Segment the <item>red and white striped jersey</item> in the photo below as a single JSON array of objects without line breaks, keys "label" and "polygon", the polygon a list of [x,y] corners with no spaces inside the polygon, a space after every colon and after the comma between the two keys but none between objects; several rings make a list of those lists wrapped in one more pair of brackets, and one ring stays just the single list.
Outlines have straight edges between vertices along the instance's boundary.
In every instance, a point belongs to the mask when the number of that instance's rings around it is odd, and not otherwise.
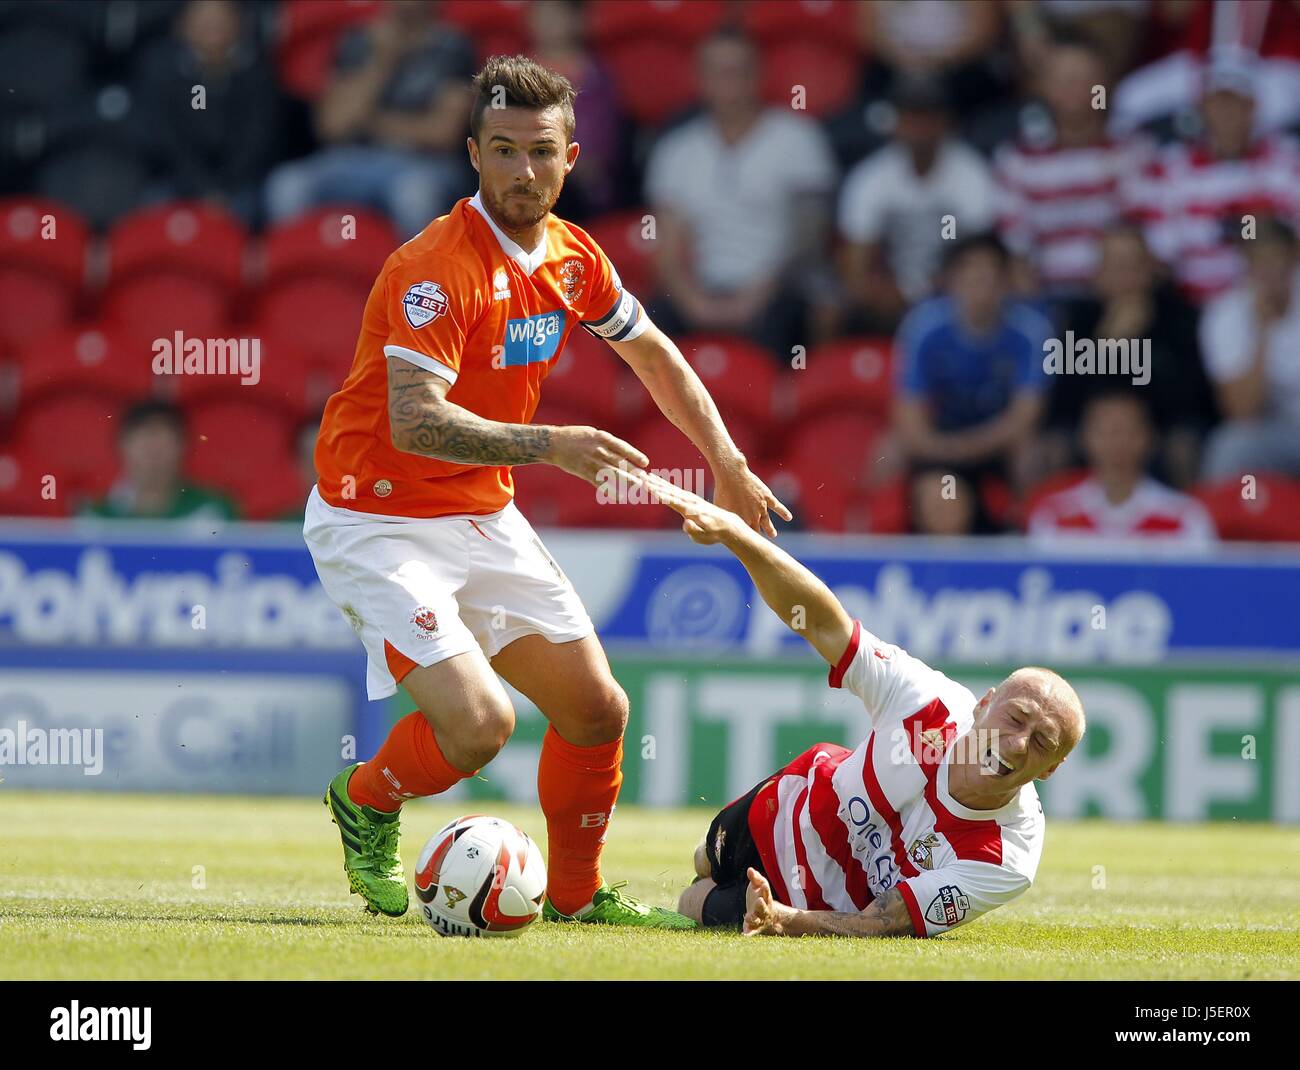
[{"label": "red and white striped jersey", "polygon": [[1111,503],[1097,479],[1088,479],[1044,498],[1029,516],[1028,531],[1031,537],[1044,540],[1076,536],[1097,536],[1113,538],[1155,538],[1184,545],[1208,545],[1217,541],[1217,533],[1209,513],[1197,499],[1174,490],[1150,478],[1141,479],[1127,500],[1117,505]]},{"label": "red and white striped jersey", "polygon": [[1201,144],[1174,143],[1163,149],[1138,180],[1125,187],[1129,214],[1142,222],[1152,252],[1171,267],[1176,281],[1193,302],[1203,303],[1237,284],[1244,272],[1244,261],[1238,250],[1245,215],[1275,215],[1294,225],[1300,214],[1300,151],[1293,140],[1278,136],[1259,140],[1243,158],[1228,160],[1216,158]]},{"label": "red and white striped jersey", "polygon": [[1147,167],[1152,147],[1145,138],[1135,137],[1122,139],[1105,138],[1091,147],[1063,147],[1053,143],[1040,144],[1026,140],[1002,146],[994,156],[998,191],[998,229],[1008,247],[1031,260],[1046,286],[1058,290],[1078,289],[1091,283],[1098,264],[1100,237],[1123,216],[1123,182]]},{"label": "red and white striped jersey", "polygon": [[794,760],[763,786],[749,809],[749,826],[775,896],[798,908],[858,912],[888,888],[898,887],[908,907],[917,937],[946,932],[1014,899],[1031,885],[1041,856],[1046,822],[1033,784],[1024,785],[1012,801],[997,811],[973,811],[952,798],[947,786],[954,741],[971,729],[976,699],[970,691],[895,646],[883,642],[855,622],[851,640],[840,662],[831,669],[829,683],[859,696],[871,717],[874,729],[856,749],[820,743]]}]

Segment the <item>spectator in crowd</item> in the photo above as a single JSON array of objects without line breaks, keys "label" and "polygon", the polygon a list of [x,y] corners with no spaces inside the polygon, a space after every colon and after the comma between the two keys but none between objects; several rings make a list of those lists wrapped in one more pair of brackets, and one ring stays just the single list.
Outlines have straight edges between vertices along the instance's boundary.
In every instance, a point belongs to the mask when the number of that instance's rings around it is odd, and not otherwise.
[{"label": "spectator in crowd", "polygon": [[476,63],[471,42],[459,31],[435,19],[436,5],[423,0],[392,0],[372,22],[347,34],[340,43],[334,75],[316,105],[315,124],[324,147],[308,157],[280,165],[267,180],[267,209],[273,222],[285,221],[323,202],[364,202],[388,214],[403,237],[411,237],[472,188],[465,145],[470,103],[469,85]]},{"label": "spectator in crowd", "polygon": [[1144,222],[1152,251],[1173,269],[1175,279],[1193,302],[1201,304],[1233,287],[1245,269],[1235,238],[1242,233],[1246,215],[1278,215],[1294,221],[1300,202],[1300,152],[1292,139],[1279,135],[1256,138],[1253,133],[1257,71],[1250,63],[1216,62],[1208,71],[1200,109],[1203,131],[1195,142],[1175,142],[1163,148],[1142,177],[1127,190],[1132,212]]},{"label": "spectator in crowd", "polygon": [[1086,289],[1096,271],[1101,235],[1123,216],[1122,183],[1147,165],[1151,146],[1143,139],[1113,139],[1106,134],[1106,112],[1099,104],[1098,92],[1105,89],[1107,70],[1104,56],[1084,37],[1060,36],[1047,51],[1047,61],[1033,73],[1037,91],[1046,107],[1048,121],[1038,129],[1029,127],[1016,142],[1003,144],[995,153],[995,176],[999,192],[999,231],[1019,260],[1020,289],[1027,290],[1041,284],[1053,298],[1076,295]]},{"label": "spectator in crowd", "polygon": [[952,537],[973,534],[990,528],[977,494],[967,481],[957,474],[945,471],[941,468],[922,468],[911,475],[908,491],[908,514],[910,531],[915,534]]},{"label": "spectator in crowd", "polygon": [[[913,78],[898,82],[891,96],[897,117],[892,141],[856,166],[846,177],[839,199],[838,230],[843,243],[841,277],[845,282],[849,316],[848,331],[892,334],[906,308],[931,294],[941,260],[946,231],[975,234],[987,230],[994,222],[994,191],[989,167],[978,153],[951,136],[948,106],[941,84],[931,79]],[[952,216],[952,228],[945,225],[945,216]]]},{"label": "spectator in crowd", "polygon": [[668,332],[737,332],[749,335],[788,358],[792,346],[805,341],[804,307],[823,257],[835,168],[827,140],[816,122],[782,107],[765,107],[760,96],[758,55],[751,41],[729,30],[712,36],[701,45],[698,68],[704,113],[664,136],[650,155],[645,186],[657,223],[657,271],[665,298],[653,310],[653,319]]},{"label": "spectator in crowd", "polygon": [[[1111,229],[1102,240],[1101,257],[1092,295],[1064,303],[1062,321],[1065,332],[1077,338],[1125,340],[1150,345],[1149,380],[1144,386],[1159,437],[1158,469],[1168,482],[1185,489],[1199,478],[1201,444],[1217,417],[1213,393],[1199,351],[1196,313],[1168,281],[1157,261],[1151,255],[1140,228],[1123,223]],[[1118,373],[1055,377],[1050,391],[1044,449],[1047,469],[1069,467],[1084,405],[1090,396],[1132,381],[1133,374]]]},{"label": "spectator in crowd", "polygon": [[994,235],[978,235],[959,240],[950,251],[945,271],[947,292],[920,304],[903,320],[896,341],[900,395],[895,406],[896,431],[901,448],[913,467],[944,467],[945,471],[960,475],[980,493],[989,477],[1023,483],[1029,468],[1029,452],[1043,408],[1045,391],[1044,344],[1053,331],[1046,318],[1034,309],[1010,299],[1006,283],[1010,254]]},{"label": "spectator in crowd", "polygon": [[1082,447],[1090,469],[1084,481],[1044,498],[1030,514],[1028,528],[1031,538],[1048,541],[1068,536],[1156,538],[1182,545],[1205,546],[1217,539],[1213,521],[1197,499],[1166,487],[1148,475],[1146,468],[1154,443],[1154,429],[1145,400],[1135,389],[1118,387],[1092,396],[1085,407],[1081,429]]},{"label": "spectator in crowd", "polygon": [[620,121],[613,82],[602,63],[587,46],[583,38],[584,21],[581,5],[571,0],[556,0],[528,6],[528,23],[533,42],[529,54],[541,64],[565,76],[579,93],[574,103],[577,137],[581,146],[582,163],[568,176],[555,212],[563,218],[581,222],[616,207],[620,174]]},{"label": "spectator in crowd", "polygon": [[171,34],[143,53],[135,74],[135,96],[147,117],[165,177],[160,196],[212,200],[239,215],[249,226],[259,222],[262,180],[276,157],[280,99],[274,78],[243,22],[241,8],[231,0],[191,0],[180,9]]},{"label": "spectator in crowd", "polygon": [[231,520],[236,518],[236,509],[231,501],[219,493],[186,482],[183,477],[183,464],[186,447],[186,425],[182,411],[167,403],[148,401],[133,405],[124,413],[118,436],[118,445],[122,463],[122,475],[105,498],[88,506],[85,515],[110,518],[153,519]]},{"label": "spectator in crowd", "polygon": [[1255,240],[1245,241],[1247,276],[1242,284],[1209,304],[1201,322],[1201,345],[1225,421],[1214,433],[1206,446],[1204,476],[1210,480],[1265,470],[1300,477],[1300,267],[1295,230],[1278,220],[1261,220]]},{"label": "spectator in crowd", "polygon": [[872,57],[864,78],[866,91],[878,97],[897,76],[927,76],[941,81],[959,111],[967,116],[1006,88],[995,58],[1003,28],[1002,5],[994,3],[971,3],[966,0],[876,0],[856,5],[860,36],[865,51]]}]

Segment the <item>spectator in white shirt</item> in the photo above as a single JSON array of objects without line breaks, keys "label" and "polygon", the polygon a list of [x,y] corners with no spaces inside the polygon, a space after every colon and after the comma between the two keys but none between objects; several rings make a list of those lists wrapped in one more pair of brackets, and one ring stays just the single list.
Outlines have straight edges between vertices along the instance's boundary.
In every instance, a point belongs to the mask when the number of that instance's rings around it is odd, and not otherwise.
[{"label": "spectator in white shirt", "polygon": [[1207,370],[1213,382],[1225,422],[1213,433],[1207,445],[1203,474],[1208,480],[1264,471],[1300,476],[1300,268],[1295,231],[1278,220],[1260,220],[1254,240],[1242,241],[1248,265],[1245,283],[1214,300],[1206,308],[1201,325],[1201,345]]},{"label": "spectator in white shirt", "polygon": [[1147,538],[1191,546],[1205,546],[1218,539],[1210,515],[1197,500],[1163,485],[1147,475],[1146,468],[1154,444],[1153,425],[1145,399],[1132,387],[1115,389],[1092,396],[1084,411],[1081,433],[1083,453],[1089,461],[1090,473],[1082,482],[1044,498],[1029,516],[1028,529],[1031,538],[1046,541],[1072,537]]},{"label": "spectator in white shirt", "polygon": [[785,107],[765,107],[760,96],[758,54],[749,39],[727,30],[710,37],[701,46],[698,69],[704,113],[665,135],[650,154],[645,189],[657,223],[657,270],[665,300],[656,307],[654,320],[669,332],[744,332],[788,357],[790,346],[802,339],[802,313],[815,266],[823,259],[836,171],[829,143],[817,123]]},{"label": "spectator in white shirt", "polygon": [[994,190],[990,168],[979,153],[950,136],[950,113],[944,90],[939,82],[915,77],[897,82],[892,95],[896,121],[891,142],[856,165],[847,177],[839,200],[838,229],[844,243],[841,272],[851,307],[849,330],[891,333],[909,306],[931,295],[945,247],[945,230],[948,238],[985,231],[994,224]]}]

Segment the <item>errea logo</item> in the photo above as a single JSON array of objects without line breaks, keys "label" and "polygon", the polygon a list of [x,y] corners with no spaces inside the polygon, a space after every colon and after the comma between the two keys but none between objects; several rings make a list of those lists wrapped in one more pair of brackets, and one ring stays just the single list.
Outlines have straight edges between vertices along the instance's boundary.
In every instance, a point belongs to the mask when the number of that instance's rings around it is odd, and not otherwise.
[{"label": "errea logo", "polygon": [[494,301],[510,300],[511,296],[508,274],[504,268],[499,267],[494,273],[492,280],[493,296]]}]

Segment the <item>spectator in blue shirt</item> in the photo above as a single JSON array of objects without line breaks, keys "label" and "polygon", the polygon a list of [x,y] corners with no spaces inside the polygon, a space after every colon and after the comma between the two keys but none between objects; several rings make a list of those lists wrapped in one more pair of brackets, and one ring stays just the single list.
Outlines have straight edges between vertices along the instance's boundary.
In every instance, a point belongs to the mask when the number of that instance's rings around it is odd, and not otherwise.
[{"label": "spectator in blue shirt", "polygon": [[956,242],[946,258],[943,293],[916,306],[902,322],[896,340],[899,396],[895,407],[898,440],[912,468],[945,468],[980,490],[991,476],[1023,486],[1035,431],[1043,411],[1045,394],[1044,343],[1054,332],[1047,318],[1030,306],[1010,299],[1008,277],[1011,263],[1007,249],[994,235],[978,235]]}]

